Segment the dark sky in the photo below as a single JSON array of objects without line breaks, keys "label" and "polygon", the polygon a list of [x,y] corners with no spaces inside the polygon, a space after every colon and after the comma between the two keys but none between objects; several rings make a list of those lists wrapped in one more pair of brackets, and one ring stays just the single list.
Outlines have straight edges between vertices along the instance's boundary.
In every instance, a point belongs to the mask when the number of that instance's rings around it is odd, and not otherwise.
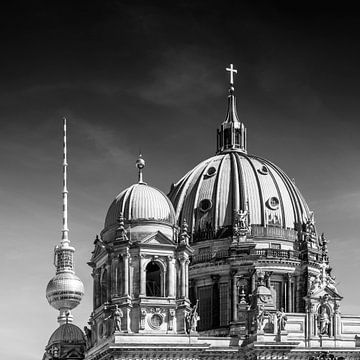
[{"label": "dark sky", "polygon": [[[359,83],[360,77],[359,12],[349,6],[320,2],[311,6],[301,2],[292,2],[292,7],[284,7],[289,2],[239,2],[192,1],[176,2],[92,1],[13,2],[0,9],[0,166],[0,226],[2,230],[1,301],[10,310],[3,315],[0,335],[6,345],[0,349],[0,357],[10,359],[39,359],[50,334],[55,330],[57,313],[47,303],[45,297],[46,284],[55,273],[52,265],[53,247],[60,240],[61,220],[61,186],[62,116],[68,117],[69,142],[70,238],[76,248],[77,273],[85,283],[86,294],[82,303],[74,312],[75,322],[83,328],[91,311],[92,290],[88,262],[96,233],[101,231],[107,208],[116,194],[136,181],[135,161],[140,149],[147,163],[144,175],[149,184],[168,192],[170,185],[201,161],[214,154],[216,145],[215,132],[225,116],[228,78],[225,68],[232,62],[238,70],[235,82],[239,116],[248,128],[248,151],[273,161],[295,180],[316,217],[318,230],[326,233],[330,243],[330,254],[339,289],[344,297],[341,311],[360,313],[357,303],[360,291],[353,288],[351,277],[356,273],[360,252],[358,236],[360,202]],[[17,346],[20,327],[27,335],[22,347]]]}]

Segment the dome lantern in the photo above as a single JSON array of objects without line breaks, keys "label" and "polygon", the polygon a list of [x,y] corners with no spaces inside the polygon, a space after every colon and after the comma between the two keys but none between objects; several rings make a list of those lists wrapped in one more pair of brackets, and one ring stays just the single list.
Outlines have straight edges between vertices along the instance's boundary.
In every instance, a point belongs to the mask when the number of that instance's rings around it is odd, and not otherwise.
[{"label": "dome lantern", "polygon": [[230,67],[225,69],[230,72],[230,80],[228,100],[228,105],[227,114],[225,120],[221,125],[217,132],[217,153],[221,153],[228,150],[236,150],[241,151],[245,153],[247,152],[246,129],[243,123],[240,122],[237,114],[236,105],[236,99],[234,93],[233,74],[238,72],[233,68],[233,64],[230,64]]}]

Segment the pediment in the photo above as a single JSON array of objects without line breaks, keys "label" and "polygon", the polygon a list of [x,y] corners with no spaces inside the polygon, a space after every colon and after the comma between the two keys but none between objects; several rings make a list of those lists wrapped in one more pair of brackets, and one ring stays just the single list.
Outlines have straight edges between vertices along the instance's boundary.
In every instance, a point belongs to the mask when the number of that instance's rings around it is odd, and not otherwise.
[{"label": "pediment", "polygon": [[324,297],[328,297],[331,299],[340,300],[343,298],[337,293],[336,289],[331,287],[326,286],[323,288],[318,289],[312,293],[309,297],[311,299],[324,299]]},{"label": "pediment", "polygon": [[147,245],[156,245],[169,246],[169,245],[173,246],[175,245],[174,242],[165,235],[160,231],[157,231],[156,233],[149,235],[144,238],[140,241],[140,244]]},{"label": "pediment", "polygon": [[66,359],[84,359],[84,352],[80,349],[70,349],[70,350],[64,353],[63,354],[63,358]]},{"label": "pediment", "polygon": [[90,261],[92,261],[103,251],[103,247],[99,245],[99,242],[97,241],[95,241],[95,247],[92,253],[92,256]]}]

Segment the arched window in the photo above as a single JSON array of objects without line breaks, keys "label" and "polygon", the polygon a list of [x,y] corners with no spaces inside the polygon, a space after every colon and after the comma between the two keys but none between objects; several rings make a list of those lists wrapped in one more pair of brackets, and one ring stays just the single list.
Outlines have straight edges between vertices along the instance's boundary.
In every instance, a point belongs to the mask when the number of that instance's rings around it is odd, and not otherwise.
[{"label": "arched window", "polygon": [[146,270],[146,296],[149,296],[158,297],[162,296],[162,290],[161,281],[162,277],[161,270],[158,264],[157,263],[152,261],[147,265]]}]

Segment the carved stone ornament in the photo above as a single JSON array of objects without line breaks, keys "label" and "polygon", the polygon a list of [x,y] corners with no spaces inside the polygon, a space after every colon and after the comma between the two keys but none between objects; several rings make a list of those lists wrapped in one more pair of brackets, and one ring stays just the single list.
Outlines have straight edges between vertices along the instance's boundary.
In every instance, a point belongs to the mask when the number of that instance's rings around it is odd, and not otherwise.
[{"label": "carved stone ornament", "polygon": [[234,213],[234,221],[233,230],[234,236],[241,237],[239,236],[244,236],[250,232],[249,226],[248,223],[248,211],[246,210],[235,210]]},{"label": "carved stone ornament", "polygon": [[146,308],[141,308],[140,311],[140,329],[143,330],[145,329],[145,320],[147,313]]}]

